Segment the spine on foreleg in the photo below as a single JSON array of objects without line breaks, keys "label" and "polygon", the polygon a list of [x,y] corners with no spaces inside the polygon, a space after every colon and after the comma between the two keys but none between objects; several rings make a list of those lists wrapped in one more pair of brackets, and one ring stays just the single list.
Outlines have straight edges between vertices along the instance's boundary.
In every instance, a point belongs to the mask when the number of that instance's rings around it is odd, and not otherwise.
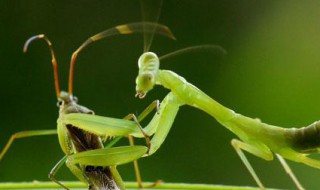
[{"label": "spine on foreleg", "polygon": [[156,126],[156,131],[150,143],[150,149],[148,154],[150,155],[156,152],[157,150],[162,144],[166,138],[171,128],[178,111],[180,106],[181,105],[179,100],[171,93],[169,93],[162,102],[160,107],[159,114],[156,114],[149,125]]}]

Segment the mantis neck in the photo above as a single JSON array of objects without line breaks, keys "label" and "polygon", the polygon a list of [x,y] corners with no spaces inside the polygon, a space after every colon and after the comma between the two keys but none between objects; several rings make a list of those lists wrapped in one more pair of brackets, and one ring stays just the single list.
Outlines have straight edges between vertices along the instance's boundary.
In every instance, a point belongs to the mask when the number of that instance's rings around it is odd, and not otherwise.
[{"label": "mantis neck", "polygon": [[[276,139],[278,139],[280,143],[284,143],[285,139],[283,138],[283,134],[286,128],[283,128],[263,123],[258,119],[255,119],[241,115],[215,101],[203,92],[193,85],[189,83],[182,77],[171,71],[163,70],[159,70],[159,78],[156,84],[162,85],[166,88],[170,89],[175,97],[176,101],[179,101],[181,106],[182,105],[186,104],[199,109],[207,113],[216,119],[217,121],[244,141],[257,137],[264,139],[263,144],[268,143],[270,147],[275,143],[271,142]],[[262,143],[257,139],[255,139],[256,143]],[[269,140],[273,139],[272,141]]]},{"label": "mantis neck", "polygon": [[159,79],[158,84],[160,84],[172,91],[175,96],[183,102],[183,103],[202,110],[212,116],[220,122],[228,121],[233,118],[234,118],[236,114],[233,110],[227,108],[220,104],[216,101],[211,98],[192,84],[187,82],[184,78],[171,71],[165,70],[159,70]]}]

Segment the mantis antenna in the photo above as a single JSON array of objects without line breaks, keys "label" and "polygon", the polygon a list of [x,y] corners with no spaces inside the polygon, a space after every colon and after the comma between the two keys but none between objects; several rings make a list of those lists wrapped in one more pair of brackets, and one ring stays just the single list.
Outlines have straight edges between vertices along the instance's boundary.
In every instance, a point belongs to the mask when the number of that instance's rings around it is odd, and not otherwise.
[{"label": "mantis antenna", "polygon": [[[162,6],[163,2],[163,0],[140,0],[141,9],[142,17],[142,21],[145,22],[151,22],[158,23]],[[150,31],[152,32],[144,32],[143,35],[144,39],[143,41],[144,43],[144,47],[143,52],[147,52],[149,51],[154,37],[155,31],[155,27]],[[148,30],[146,27],[145,30]]]},{"label": "mantis antenna", "polygon": [[117,35],[124,35],[143,32],[146,33],[156,33],[167,37],[175,40],[175,38],[171,31],[167,26],[155,23],[147,22],[140,22],[136,23],[132,23],[128,24],[120,25],[114,27],[101,32],[87,39],[72,55],[70,66],[69,80],[69,84],[68,91],[71,96],[73,92],[73,83],[74,67],[77,57],[80,52],[81,51],[90,44],[94,42],[110,36]]},{"label": "mantis antenna", "polygon": [[51,54],[52,58],[52,62],[54,73],[54,77],[55,87],[56,95],[59,100],[60,96],[60,91],[58,75],[58,71],[57,62],[54,54],[54,50],[53,50],[51,41],[43,34],[39,34],[31,37],[26,41],[23,48],[23,52],[26,53],[28,49],[30,43],[35,40],[38,39],[44,39],[47,43],[50,49]]},{"label": "mantis antenna", "polygon": [[191,52],[204,51],[219,53],[222,53],[224,55],[227,53],[225,49],[224,50],[221,46],[210,44],[206,44],[204,45],[200,45],[188,47],[181,49],[178,50],[167,54],[160,57],[159,59],[162,60],[170,58],[183,54]]}]

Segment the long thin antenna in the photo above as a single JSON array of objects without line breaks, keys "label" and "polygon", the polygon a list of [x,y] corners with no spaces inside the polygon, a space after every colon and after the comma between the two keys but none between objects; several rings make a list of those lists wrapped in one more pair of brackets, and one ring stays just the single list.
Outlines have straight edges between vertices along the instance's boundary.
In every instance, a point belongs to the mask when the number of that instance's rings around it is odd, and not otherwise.
[{"label": "long thin antenna", "polygon": [[110,36],[117,35],[126,35],[136,33],[152,33],[159,34],[164,36],[175,40],[175,37],[167,26],[155,23],[147,22],[140,22],[136,23],[132,23],[120,25],[114,27],[101,32],[89,38],[72,54],[70,66],[68,94],[72,95],[73,91],[73,85],[74,67],[77,57],[80,52],[81,51],[90,44],[94,42],[105,38]]},{"label": "long thin antenna", "polygon": [[158,59],[162,60],[174,57],[182,54],[194,52],[198,52],[198,51],[202,52],[206,52],[219,53],[224,55],[226,54],[226,50],[224,50],[221,46],[217,45],[209,44],[205,44],[203,45],[199,45],[188,47],[181,49],[175,51],[162,56]]},{"label": "long thin antenna", "polygon": [[[140,0],[141,9],[142,17],[143,22],[151,22],[158,23],[162,6],[163,2],[163,0]],[[150,30],[153,32],[145,32],[144,35],[144,48],[143,52],[148,52],[150,49],[154,36],[155,32],[154,32],[156,28],[154,26],[153,30]]]},{"label": "long thin antenna", "polygon": [[33,41],[37,39],[44,39],[47,43],[50,49],[51,54],[52,58],[52,62],[54,73],[54,78],[56,94],[56,95],[59,100],[60,94],[60,90],[58,76],[58,71],[57,62],[54,54],[54,50],[53,50],[51,41],[43,34],[39,34],[31,37],[26,41],[23,48],[23,52],[26,53],[28,49],[29,44]]}]

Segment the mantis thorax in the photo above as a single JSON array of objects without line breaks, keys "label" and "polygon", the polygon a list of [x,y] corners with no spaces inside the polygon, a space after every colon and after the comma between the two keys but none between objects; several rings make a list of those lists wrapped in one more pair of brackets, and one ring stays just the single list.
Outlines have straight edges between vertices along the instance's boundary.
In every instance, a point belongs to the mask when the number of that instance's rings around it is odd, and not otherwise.
[{"label": "mantis thorax", "polygon": [[138,61],[139,73],[136,79],[136,90],[137,94],[135,95],[140,98],[144,98],[148,91],[150,91],[156,83],[158,75],[159,67],[160,62],[158,57],[155,53],[151,52],[147,52],[143,54],[142,54],[139,59]]}]

